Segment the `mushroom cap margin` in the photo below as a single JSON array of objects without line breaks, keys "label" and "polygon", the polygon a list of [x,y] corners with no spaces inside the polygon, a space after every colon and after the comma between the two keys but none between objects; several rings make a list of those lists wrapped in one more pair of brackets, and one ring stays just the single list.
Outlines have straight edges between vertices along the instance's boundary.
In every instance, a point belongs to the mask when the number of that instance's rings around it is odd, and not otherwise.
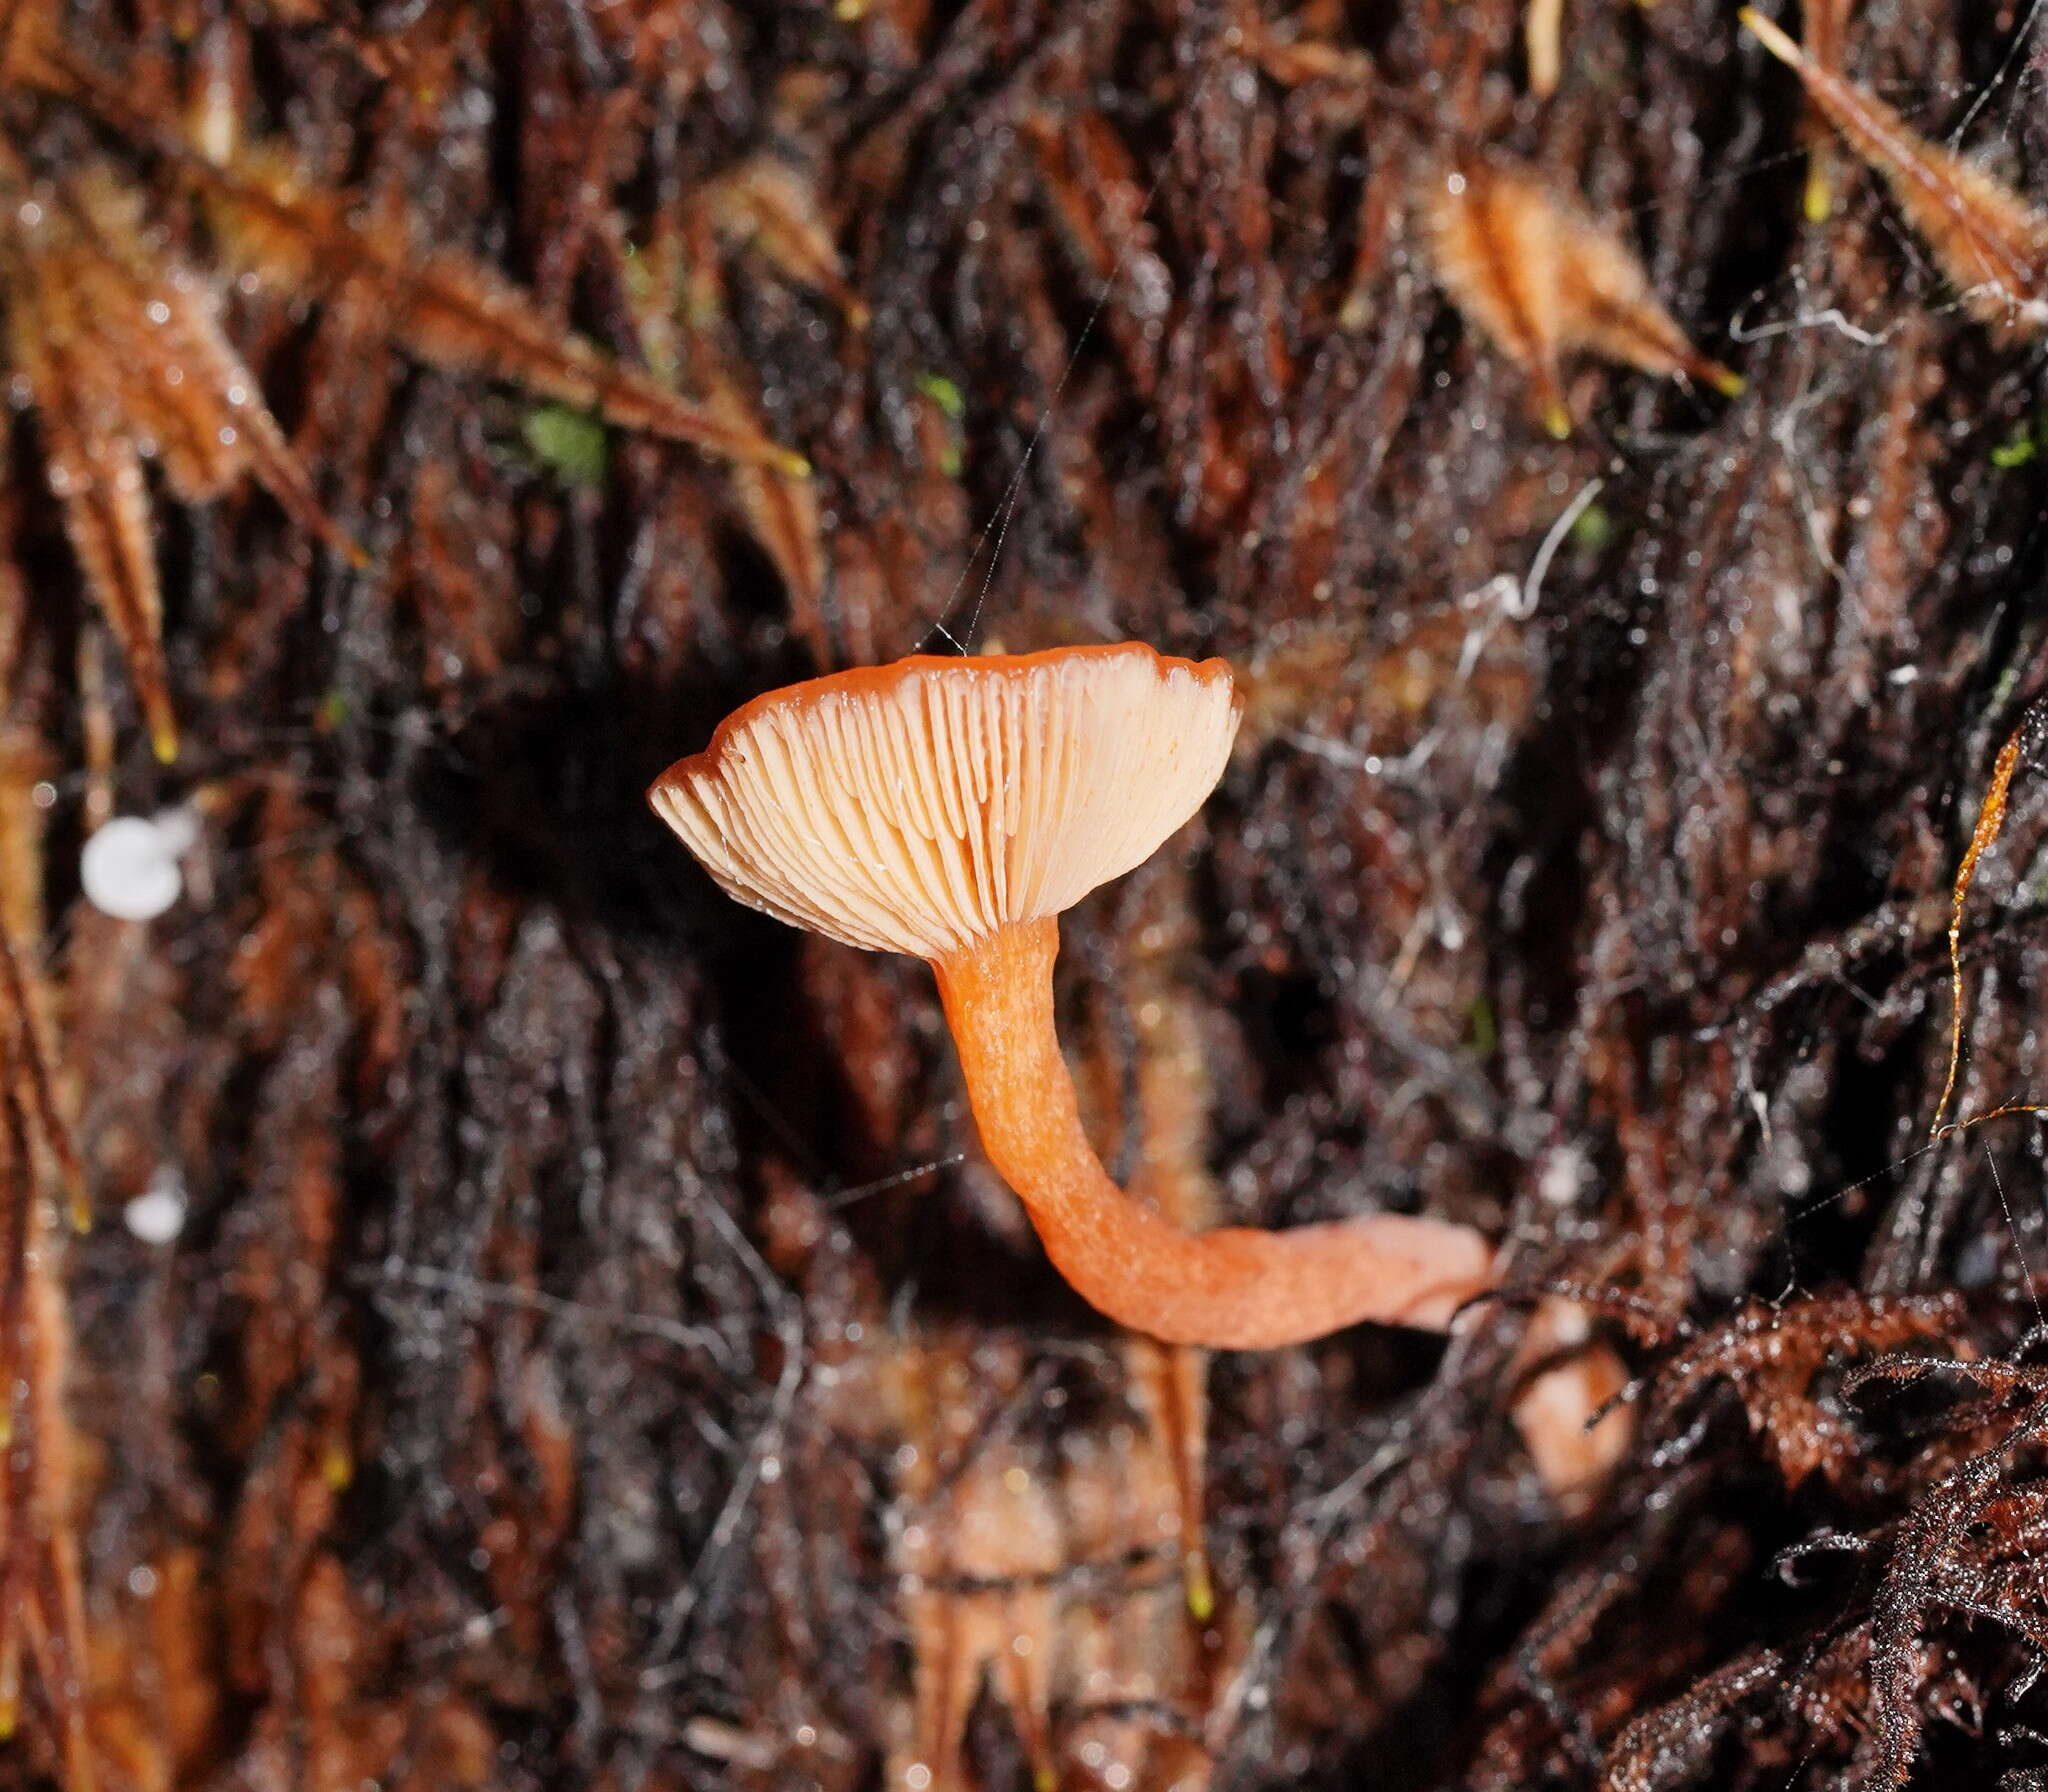
[{"label": "mushroom cap margin", "polygon": [[1227,763],[1242,703],[1227,663],[1169,658],[1140,642],[976,658],[920,656],[795,684],[754,699],[724,720],[703,752],[677,761],[650,786],[649,801],[726,892],[744,904],[851,945],[941,959],[1009,926],[1057,914],[1095,887],[1141,864],[1202,805]]}]

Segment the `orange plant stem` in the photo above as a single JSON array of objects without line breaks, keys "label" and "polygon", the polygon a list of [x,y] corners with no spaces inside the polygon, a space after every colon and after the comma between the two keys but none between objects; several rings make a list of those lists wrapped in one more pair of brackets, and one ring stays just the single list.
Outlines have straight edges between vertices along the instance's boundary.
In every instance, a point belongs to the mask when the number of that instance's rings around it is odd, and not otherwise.
[{"label": "orange plant stem", "polygon": [[982,1142],[992,1164],[1022,1200],[1053,1264],[1084,1299],[1115,1321],[1169,1342],[1219,1348],[1268,1348],[1303,1342],[1365,1320],[1439,1329],[1462,1300],[1493,1285],[1492,1248],[1471,1228],[1429,1219],[1379,1214],[1276,1231],[1233,1227],[1188,1235],[1120,1189],[1104,1171],[1081,1126],[1074,1089],[1056,1038],[1051,973],[1058,946],[1057,921],[1046,919],[1013,928],[934,965]]}]

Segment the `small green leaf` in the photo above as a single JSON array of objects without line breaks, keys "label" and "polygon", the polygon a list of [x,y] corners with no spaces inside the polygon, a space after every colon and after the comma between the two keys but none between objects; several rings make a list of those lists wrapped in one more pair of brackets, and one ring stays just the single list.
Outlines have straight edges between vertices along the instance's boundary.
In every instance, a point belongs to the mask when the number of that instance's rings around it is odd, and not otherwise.
[{"label": "small green leaf", "polygon": [[1474,1052],[1481,1058],[1491,1057],[1499,1043],[1497,1025],[1490,1001],[1486,996],[1482,995],[1474,1000],[1469,1011],[1469,1039]]},{"label": "small green leaf", "polygon": [[608,472],[607,437],[602,423],[595,415],[563,405],[545,405],[527,414],[522,427],[525,442],[533,454],[567,485],[593,489],[603,486]]},{"label": "small green leaf", "polygon": [[629,242],[625,247],[621,270],[623,282],[629,301],[637,306],[648,304],[653,299],[655,276],[654,267],[649,257],[642,253],[638,246]]},{"label": "small green leaf", "polygon": [[919,391],[932,400],[949,419],[958,422],[965,414],[965,400],[956,382],[940,374],[928,372],[919,376],[916,383]]},{"label": "small green leaf", "polygon": [[1588,503],[1574,521],[1569,532],[1569,540],[1575,549],[1586,552],[1596,552],[1605,546],[1613,536],[1614,528],[1612,517],[1605,509],[1596,503]]},{"label": "small green leaf", "polygon": [[1993,466],[2002,469],[2012,469],[2029,463],[2037,457],[2041,445],[2038,424],[2029,423],[2020,425],[2008,439],[1991,450],[1990,459]]}]

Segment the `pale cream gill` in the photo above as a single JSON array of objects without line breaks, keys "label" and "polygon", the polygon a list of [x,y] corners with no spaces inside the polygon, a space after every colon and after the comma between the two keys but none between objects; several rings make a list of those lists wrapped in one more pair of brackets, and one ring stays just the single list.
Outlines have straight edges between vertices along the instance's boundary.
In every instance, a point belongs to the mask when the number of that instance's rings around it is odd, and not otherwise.
[{"label": "pale cream gill", "polygon": [[999,665],[969,659],[918,665],[882,685],[794,692],[761,708],[725,737],[719,750],[673,767],[653,790],[654,805],[729,895],[779,918],[855,946],[940,958],[1007,925],[1058,914],[1092,888],[1139,865],[1199,807],[1223,772],[1239,711],[1227,670],[1194,670],[1135,643],[1116,652],[1037,657]]}]

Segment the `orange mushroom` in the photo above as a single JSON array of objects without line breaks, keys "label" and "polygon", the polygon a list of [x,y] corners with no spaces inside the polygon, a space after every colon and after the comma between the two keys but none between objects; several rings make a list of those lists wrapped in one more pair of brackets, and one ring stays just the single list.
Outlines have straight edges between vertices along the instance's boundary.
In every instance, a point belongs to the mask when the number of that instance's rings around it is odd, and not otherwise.
[{"label": "orange mushroom", "polygon": [[1378,1214],[1277,1232],[1235,1227],[1188,1235],[1114,1184],[1087,1141],[1055,1032],[1052,981],[1058,914],[1096,886],[1137,866],[1198,809],[1225,767],[1241,705],[1225,662],[1190,663],[1129,644],[975,659],[919,657],[794,685],[746,704],[719,727],[707,751],[672,765],[649,790],[650,802],[726,891],[741,902],[853,946],[918,954],[932,963],[987,1156],[1023,1202],[1055,1267],[1086,1300],[1114,1320],[1167,1341],[1223,1348],[1269,1348],[1314,1338],[1361,1320],[1440,1328],[1462,1300],[1492,1284],[1490,1247],[1474,1229],[1430,1219]]}]

